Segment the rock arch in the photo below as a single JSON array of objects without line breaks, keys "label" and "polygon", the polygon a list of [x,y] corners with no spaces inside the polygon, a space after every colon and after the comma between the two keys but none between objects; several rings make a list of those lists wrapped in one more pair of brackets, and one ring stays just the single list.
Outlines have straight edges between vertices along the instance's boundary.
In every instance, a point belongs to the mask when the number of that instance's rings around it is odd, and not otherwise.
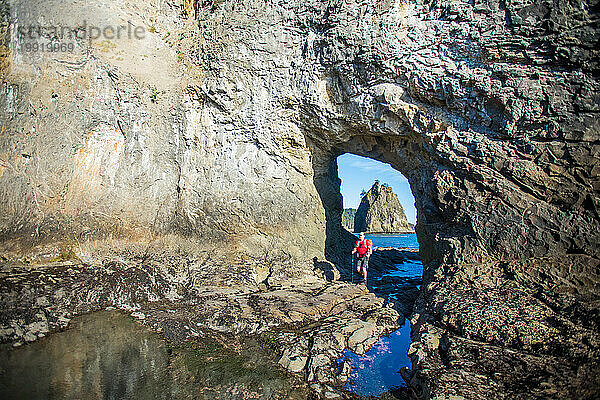
[{"label": "rock arch", "polygon": [[[318,129],[310,125],[305,132],[313,156],[314,182],[324,207],[326,218],[326,255],[331,261],[342,263],[346,260],[352,238],[341,226],[342,202],[336,160],[340,154],[351,153],[388,163],[407,177],[415,198],[418,216],[416,228],[424,264],[424,290],[416,306],[413,332],[417,333],[411,356],[415,367],[450,371],[462,374],[476,374],[477,369],[451,368],[445,359],[466,357],[460,351],[490,352],[492,358],[502,356],[490,350],[492,345],[516,351],[506,359],[497,362],[482,355],[476,360],[500,369],[526,362],[527,373],[533,381],[549,373],[549,366],[542,361],[543,357],[567,357],[561,361],[570,364],[574,354],[588,354],[577,367],[584,376],[594,375],[598,346],[576,344],[561,336],[554,320],[575,329],[578,342],[598,343],[595,331],[599,321],[593,316],[585,322],[568,305],[578,304],[591,315],[597,315],[593,303],[587,302],[598,295],[593,283],[598,279],[597,219],[592,209],[567,207],[566,198],[583,204],[590,194],[576,195],[575,190],[586,190],[576,182],[571,188],[573,196],[558,195],[551,187],[558,189],[556,180],[544,172],[553,167],[545,162],[537,163],[553,144],[544,141],[521,139],[504,141],[477,132],[457,130],[448,120],[424,106],[395,85],[371,88],[371,96],[363,97],[361,107],[347,103],[330,130]],[[461,377],[442,382],[437,375],[418,371],[406,379],[427,397],[464,384]],[[584,388],[585,382],[564,368],[569,379],[552,385],[567,394],[574,387]],[[481,393],[489,393],[493,387],[479,382]],[[542,359],[523,361],[531,351]],[[507,392],[510,378],[493,383],[505,386]],[[344,113],[359,108],[363,113],[359,118],[352,112]],[[520,153],[523,146],[528,148],[530,155]],[[560,294],[573,291],[580,293],[575,296]],[[589,279],[590,284],[578,284]],[[466,345],[465,338],[473,341]],[[535,333],[529,329],[536,325]]]},{"label": "rock arch", "polygon": [[[552,372],[544,357],[565,365],[561,372],[570,377],[546,386],[563,393],[584,389],[586,377],[597,373],[599,319],[595,317],[597,292],[599,254],[598,220],[594,198],[599,199],[588,182],[574,177],[579,167],[591,172],[587,156],[597,151],[597,141],[549,138],[528,133],[528,126],[516,124],[509,130],[507,111],[499,112],[488,97],[480,100],[489,107],[490,130],[465,117],[458,125],[455,115],[414,89],[393,83],[368,85],[352,74],[334,68],[324,85],[324,97],[328,102],[328,118],[314,118],[315,111],[306,114],[312,117],[303,121],[305,135],[312,151],[315,185],[322,199],[327,219],[327,254],[333,260],[348,247],[339,241],[345,234],[340,225],[341,205],[335,160],[338,155],[348,152],[388,163],[408,177],[415,198],[418,213],[417,230],[424,263],[424,286],[415,310],[413,333],[416,339],[410,354],[417,372],[406,378],[427,397],[449,392],[454,387],[464,387],[463,375],[475,376],[477,369],[450,365],[448,360],[468,360],[489,365],[493,369],[513,368],[525,362],[528,379],[539,381]],[[478,384],[481,393],[489,393],[499,386],[507,393],[526,389],[510,389],[510,377]],[[561,124],[562,137],[577,135],[578,126]],[[566,338],[566,331],[573,332],[574,342]],[[574,154],[587,155],[575,162]],[[479,356],[467,356],[465,352],[477,352]],[[552,156],[557,148],[562,159]],[[595,382],[590,397],[599,389]],[[576,361],[575,354],[586,355]],[[528,359],[528,353],[540,358]],[[346,98],[342,93],[355,93]],[[588,118],[580,114],[575,119]]]},{"label": "rock arch", "polygon": [[[144,12],[134,11],[137,25],[146,23],[144,16],[153,15],[160,34],[148,35],[149,45],[97,49],[80,42],[79,52],[63,60],[44,55],[6,58],[19,53],[2,51],[0,113],[7,126],[0,134],[0,235],[3,244],[13,238],[61,237],[66,232],[84,232],[92,239],[109,237],[115,231],[126,237],[173,234],[199,240],[206,235],[228,244],[239,237],[252,248],[273,245],[303,258],[322,254],[324,241],[328,257],[334,259],[343,250],[338,227],[341,207],[334,159],[345,151],[389,163],[409,179],[419,215],[417,228],[425,263],[425,280],[414,318],[414,382],[431,398],[455,391],[476,394],[518,391],[506,375],[482,381],[481,371],[468,366],[485,364],[489,370],[509,371],[521,364],[541,397],[554,390],[568,397],[586,386],[586,376],[597,376],[600,351],[598,301],[600,245],[599,106],[600,81],[597,52],[598,10],[588,2],[547,0],[535,2],[481,1],[292,1],[275,3],[250,0],[226,0],[202,8],[197,1],[182,14],[179,9],[143,3]],[[22,0],[1,11],[4,31],[9,32],[15,10],[40,20],[55,18],[76,27],[71,15],[120,23],[131,16],[121,2],[101,2],[65,15],[61,2],[33,2]],[[77,167],[95,172],[94,191],[86,190]],[[156,57],[143,57],[146,48],[161,48]],[[164,40],[164,32],[182,32],[179,38]],[[12,36],[1,43],[14,51]],[[563,369],[554,371],[546,359]],[[119,52],[132,55],[124,61]]]}]

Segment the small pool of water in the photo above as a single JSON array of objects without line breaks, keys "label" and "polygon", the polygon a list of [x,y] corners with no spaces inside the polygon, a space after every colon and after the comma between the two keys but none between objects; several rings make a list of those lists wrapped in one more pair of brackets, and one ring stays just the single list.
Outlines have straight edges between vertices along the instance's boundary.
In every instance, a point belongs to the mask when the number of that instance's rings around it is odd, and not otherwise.
[{"label": "small pool of water", "polygon": [[395,270],[391,270],[385,273],[385,275],[410,279],[417,279],[421,280],[423,275],[423,263],[419,260],[407,260],[402,263],[395,266],[396,268]]},{"label": "small pool of water", "polygon": [[180,347],[172,347],[159,336],[137,323],[129,316],[116,311],[102,311],[74,318],[66,331],[56,333],[20,348],[13,349],[7,345],[0,346],[0,398],[4,400],[17,399],[85,399],[124,400],[185,399],[228,400],[257,399],[307,399],[308,392],[299,379],[284,372],[277,364],[276,355],[252,338],[199,339]]},{"label": "small pool of water", "polygon": [[407,319],[405,324],[399,329],[388,336],[381,337],[364,356],[359,356],[348,350],[344,351],[345,358],[352,368],[349,382],[345,385],[345,389],[363,396],[377,396],[392,389],[406,385],[398,372],[402,367],[410,367],[410,361],[407,354],[410,343],[410,323]]},{"label": "small pool of water", "polygon": [[126,316],[117,312],[100,312],[74,319],[66,331],[51,335],[35,342],[16,349],[5,346],[0,353],[0,390],[4,399],[66,399],[87,398],[94,399],[149,398],[166,399],[170,397],[169,357],[166,344],[159,336],[152,334]]}]

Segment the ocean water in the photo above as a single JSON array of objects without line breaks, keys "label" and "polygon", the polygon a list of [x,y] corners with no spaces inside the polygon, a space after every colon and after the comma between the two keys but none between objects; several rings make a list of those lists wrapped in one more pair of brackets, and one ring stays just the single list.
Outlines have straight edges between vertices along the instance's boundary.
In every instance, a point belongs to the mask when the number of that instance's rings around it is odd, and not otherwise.
[{"label": "ocean water", "polygon": [[373,243],[373,248],[380,247],[392,247],[406,249],[419,249],[419,245],[417,239],[416,233],[409,233],[407,234],[366,234],[365,237],[367,239],[371,239]]},{"label": "ocean water", "polygon": [[[348,362],[351,368],[350,381],[344,386],[348,391],[364,396],[377,396],[394,388],[406,386],[398,371],[403,367],[411,367],[407,353],[411,343],[410,336],[410,323],[407,319],[400,328],[388,336],[382,337],[364,356],[359,356],[346,349],[343,361]],[[418,250],[419,246],[415,233],[411,234],[365,234],[366,238],[373,240],[373,247],[391,247],[405,249]],[[420,259],[407,259],[402,264],[397,264],[391,269],[385,272],[384,275],[403,278],[408,282],[421,281],[423,273],[423,266]],[[399,287],[398,292],[390,295],[390,299],[397,299],[403,296],[403,288]]]},{"label": "ocean water", "polygon": [[[374,248],[385,247],[390,247],[402,249],[418,250],[419,246],[415,232],[407,234],[366,234],[364,238],[372,240]],[[422,279],[423,273],[423,266],[420,259],[407,259],[405,262],[395,265],[395,270],[389,270],[383,275],[412,279]]]}]

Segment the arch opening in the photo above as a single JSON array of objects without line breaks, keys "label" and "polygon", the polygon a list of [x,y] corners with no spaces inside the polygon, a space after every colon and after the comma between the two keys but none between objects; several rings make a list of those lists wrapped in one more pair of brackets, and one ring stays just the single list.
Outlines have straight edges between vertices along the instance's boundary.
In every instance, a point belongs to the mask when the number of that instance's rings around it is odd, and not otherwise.
[{"label": "arch opening", "polygon": [[[359,233],[365,233],[365,238],[371,241],[373,248],[373,253],[369,260],[368,289],[397,309],[405,318],[410,316],[423,276],[423,266],[419,253],[419,246],[415,229],[416,216],[415,201],[409,183],[403,175],[388,164],[367,158],[347,153],[337,157],[336,162],[340,179],[344,213],[350,210],[347,206],[356,206],[352,224],[342,216],[342,228],[353,234],[351,246],[359,239]],[[350,281],[355,282],[354,276],[360,281],[362,277],[357,272],[353,263]]]},{"label": "arch opening", "polygon": [[425,231],[419,229],[423,206],[428,202],[423,200],[417,184],[421,173],[418,169],[418,164],[414,159],[409,161],[403,150],[408,142],[372,136],[357,136],[332,148],[324,150],[319,147],[313,147],[313,157],[314,183],[325,211],[325,231],[326,235],[325,248],[325,258],[342,268],[347,268],[349,263],[348,258],[356,237],[342,226],[342,216],[344,209],[344,201],[341,190],[342,182],[339,175],[338,162],[338,156],[358,156],[365,159],[380,163],[406,179],[406,188],[410,193],[408,197],[414,200],[414,210],[411,214],[413,219],[414,229],[417,234],[420,250],[426,249],[425,261],[430,262],[436,260],[435,252],[430,250],[432,240]]},{"label": "arch opening", "polygon": [[[384,392],[405,385],[397,371],[412,368],[407,353],[411,343],[410,332],[411,326],[408,321],[419,293],[423,278],[423,266],[418,251],[419,247],[414,228],[417,218],[414,195],[407,178],[396,168],[371,156],[359,155],[354,152],[334,152],[329,155],[315,182],[324,205],[326,216],[326,257],[338,266],[343,281],[360,284],[362,277],[356,270],[352,262],[351,251],[357,238],[357,232],[353,232],[341,221],[344,209],[373,201],[368,207],[377,208],[376,215],[386,214],[379,222],[381,227],[385,226],[386,232],[380,231],[375,222],[370,218],[366,238],[372,240],[374,251],[369,261],[367,285],[368,290],[384,301],[384,306],[394,308],[401,317],[399,329],[382,338],[363,357],[345,349],[344,358],[350,367],[351,379],[346,385],[346,389],[360,395],[380,395]],[[405,214],[404,208],[409,212],[411,234],[408,230],[392,232],[399,224],[389,223],[400,213]],[[398,194],[402,200],[398,204],[402,211],[386,209],[380,201],[391,202]],[[365,203],[360,196],[362,190],[367,191]],[[350,160],[356,161],[354,167],[345,167]],[[390,184],[391,192],[383,189],[383,185]],[[356,196],[352,201],[348,201],[350,196]],[[352,187],[347,186],[354,180]],[[379,184],[373,184],[378,179]],[[367,166],[372,170],[365,170]]]},{"label": "arch opening", "polygon": [[[346,228],[355,234],[361,231],[366,231],[374,233],[396,233],[414,231],[414,226],[416,222],[416,210],[414,204],[414,197],[407,179],[399,171],[395,170],[388,164],[349,153],[337,156],[338,174],[341,180],[341,191],[343,199],[344,212],[343,223]],[[364,202],[363,211],[368,203],[368,198],[363,198],[376,182],[383,190],[382,200],[386,203],[381,205],[386,213],[374,221],[366,221],[362,212],[358,214],[359,218],[355,221],[354,216]],[[394,201],[397,197],[399,205]]]}]

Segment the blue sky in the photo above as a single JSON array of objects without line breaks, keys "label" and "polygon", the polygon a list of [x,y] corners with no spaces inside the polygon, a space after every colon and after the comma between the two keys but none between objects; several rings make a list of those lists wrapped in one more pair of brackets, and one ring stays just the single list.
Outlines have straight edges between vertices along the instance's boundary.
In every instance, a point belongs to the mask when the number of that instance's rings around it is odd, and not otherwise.
[{"label": "blue sky", "polygon": [[414,199],[407,179],[398,171],[394,169],[388,164],[363,157],[347,153],[337,158],[338,168],[338,173],[341,180],[341,191],[343,198],[344,208],[358,208],[360,201],[360,194],[363,189],[366,191],[370,188],[376,179],[383,183],[389,184],[397,195],[404,209],[409,222],[415,223],[416,217],[416,211],[414,205]]}]

